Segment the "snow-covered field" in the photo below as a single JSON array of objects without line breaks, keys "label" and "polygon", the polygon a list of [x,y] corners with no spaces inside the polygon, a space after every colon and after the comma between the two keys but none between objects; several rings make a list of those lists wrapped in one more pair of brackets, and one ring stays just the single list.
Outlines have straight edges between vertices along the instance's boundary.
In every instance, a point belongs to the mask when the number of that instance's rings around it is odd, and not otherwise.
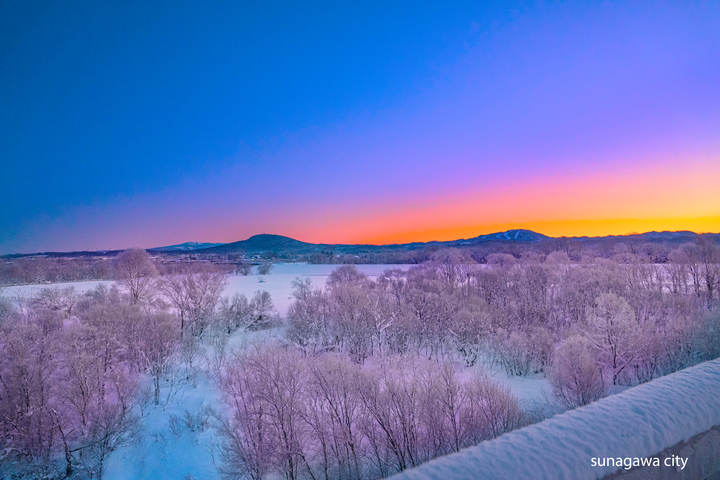
[{"label": "snow-covered field", "polygon": [[[297,263],[290,264],[274,264],[269,275],[258,275],[255,268],[252,275],[228,275],[228,284],[223,295],[231,296],[240,292],[250,299],[257,290],[264,290],[270,294],[274,304],[281,316],[285,315],[292,301],[292,282],[297,278],[309,278],[315,287],[323,288],[330,274],[340,265],[320,265]],[[79,293],[94,289],[99,284],[113,285],[114,281],[87,281],[79,282],[33,285],[9,286],[2,292],[6,297],[11,298],[18,296],[30,296],[45,288],[62,288],[73,287]],[[378,278],[386,269],[396,268],[407,270],[411,265],[356,265],[357,269],[372,279]]]},{"label": "snow-covered field", "polygon": [[[274,304],[281,316],[285,315],[292,302],[292,282],[297,278],[309,278],[315,288],[323,288],[329,276],[340,265],[288,264],[274,264],[269,275],[231,275],[224,294],[230,296],[237,292],[244,294],[250,299],[255,291],[262,290],[267,291],[271,296]],[[363,273],[373,280],[382,274],[387,269],[396,268],[407,270],[411,265],[356,265],[357,270]]]},{"label": "snow-covered field", "polygon": [[[138,434],[109,457],[103,477],[110,480],[133,479],[213,479],[218,477],[218,439],[213,412],[222,412],[225,407],[221,399],[221,394],[207,360],[201,356],[196,362],[192,370],[181,364],[162,388],[160,405],[154,406],[150,394],[139,412],[141,416]],[[269,275],[230,275],[224,295],[230,296],[239,292],[250,298],[258,289],[269,292],[280,315],[285,315],[292,301],[292,282],[298,278],[309,278],[316,288],[322,288],[337,265],[276,264]],[[484,365],[461,369],[460,376],[467,376],[480,367],[501,384],[507,386],[520,401],[525,411],[534,412],[558,411],[558,407],[551,405],[548,383],[543,375],[523,377],[509,377],[501,368]],[[44,285],[11,286],[2,293],[8,298],[30,296],[45,288],[65,288],[71,286],[78,292],[91,290],[101,283],[111,285],[112,280]],[[249,342],[284,336],[283,328],[260,332],[236,332],[229,338],[229,348],[240,349]],[[357,265],[357,269],[372,279],[376,278],[389,268],[409,269],[410,265]],[[203,348],[209,358],[212,354],[212,346],[205,344]],[[149,378],[144,381],[149,389],[152,382]]]}]

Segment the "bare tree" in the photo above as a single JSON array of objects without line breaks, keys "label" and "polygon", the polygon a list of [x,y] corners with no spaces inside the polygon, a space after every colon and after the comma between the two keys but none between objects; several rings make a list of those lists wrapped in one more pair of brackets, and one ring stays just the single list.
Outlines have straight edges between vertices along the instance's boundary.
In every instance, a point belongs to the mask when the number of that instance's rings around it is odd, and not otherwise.
[{"label": "bare tree", "polygon": [[364,478],[364,469],[365,447],[360,426],[362,411],[362,406],[357,390],[360,380],[360,368],[344,356],[331,356],[310,362],[306,413],[305,420],[311,426],[318,445],[316,456],[320,458],[321,470],[325,478],[334,478],[359,479]]},{"label": "bare tree", "polygon": [[472,426],[471,443],[475,444],[482,440],[496,437],[523,425],[524,416],[517,399],[510,391],[509,387],[502,387],[494,380],[482,373],[476,372],[465,385],[469,399],[465,416]]},{"label": "bare tree", "polygon": [[556,398],[568,408],[574,408],[585,405],[601,398],[606,394],[605,386],[598,363],[587,340],[580,336],[572,336],[557,345],[555,351],[552,365],[548,373],[548,379],[553,388],[553,392]]},{"label": "bare tree", "polygon": [[598,359],[613,372],[613,385],[617,385],[618,377],[631,363],[635,358],[638,352],[639,335],[640,331],[633,310],[625,299],[612,293],[606,293],[599,296],[597,300],[597,305],[589,320],[588,330],[588,337],[598,352]]},{"label": "bare tree", "polygon": [[271,298],[270,294],[266,291],[256,291],[249,305],[252,313],[250,324],[255,329],[264,328],[278,321],[278,315]]},{"label": "bare tree", "polygon": [[177,311],[180,321],[180,331],[182,336],[188,326],[194,336],[201,337],[210,321],[224,289],[227,284],[227,277],[225,273],[221,272],[210,266],[196,264],[186,273],[166,276],[160,283],[160,287],[171,304]]},{"label": "bare tree", "polygon": [[0,341],[0,442],[6,455],[20,459],[31,470],[46,473],[52,456],[57,433],[53,416],[53,409],[57,407],[57,382],[53,381],[59,368],[58,359],[58,344],[52,340],[57,335],[50,335],[32,321],[16,318],[17,323],[4,333]]},{"label": "bare tree", "polygon": [[114,267],[118,281],[128,289],[133,303],[136,303],[148,293],[153,281],[153,278],[157,276],[158,272],[149,254],[145,250],[133,248],[124,251],[117,256],[114,263]]},{"label": "bare tree", "polygon": [[701,254],[703,270],[703,278],[707,295],[707,300],[708,308],[711,308],[715,293],[720,285],[720,247],[711,243],[709,239],[705,237],[700,237],[698,243],[701,250]]},{"label": "bare tree", "polygon": [[162,377],[166,374],[171,364],[172,359],[177,350],[179,343],[179,330],[176,323],[166,314],[152,314],[146,317],[143,327],[140,333],[138,350],[144,366],[153,380],[155,405],[159,405],[160,389]]},{"label": "bare tree", "polygon": [[58,396],[63,402],[53,411],[66,459],[66,475],[74,468],[86,470],[94,477],[102,478],[105,461],[109,455],[128,439],[137,424],[137,418],[132,412],[138,385],[124,361],[118,357],[114,358],[109,369],[103,356],[93,353],[98,346],[94,326],[76,325],[67,331],[64,340],[64,374]]},{"label": "bare tree", "polygon": [[265,275],[269,274],[273,266],[271,262],[265,261],[258,266],[258,274],[261,275]]},{"label": "bare tree", "polygon": [[245,276],[251,274],[252,268],[252,264],[248,262],[242,260],[236,263],[236,272],[241,274]]},{"label": "bare tree", "polygon": [[306,425],[303,421],[304,397],[303,387],[305,382],[304,366],[297,354],[280,348],[259,349],[255,348],[229,362],[222,383],[226,401],[231,408],[232,418],[224,421],[222,431],[225,441],[223,452],[223,472],[229,477],[245,476],[255,479],[262,478],[274,471],[291,480],[298,479],[302,471],[308,471],[310,467],[305,454],[306,443],[305,434]]},{"label": "bare tree", "polygon": [[255,320],[253,317],[253,310],[246,296],[240,293],[236,293],[232,298],[222,297],[219,303],[219,315],[225,330],[229,334],[238,329],[255,329]]},{"label": "bare tree", "polygon": [[327,296],[319,289],[313,289],[311,280],[307,278],[303,280],[296,278],[292,283],[294,288],[293,293],[294,300],[289,309],[287,317],[289,325],[287,337],[307,353],[315,353],[326,349],[332,344],[329,315],[329,302]]}]

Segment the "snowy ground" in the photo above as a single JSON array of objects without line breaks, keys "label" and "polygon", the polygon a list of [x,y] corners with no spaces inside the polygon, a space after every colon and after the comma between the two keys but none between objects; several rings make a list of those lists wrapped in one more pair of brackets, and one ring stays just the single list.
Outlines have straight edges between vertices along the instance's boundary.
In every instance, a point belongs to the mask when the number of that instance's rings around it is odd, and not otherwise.
[{"label": "snowy ground", "polygon": [[[218,478],[217,435],[215,413],[222,413],[225,409],[213,372],[205,358],[200,356],[191,370],[184,365],[178,366],[174,375],[166,381],[161,391],[160,405],[155,406],[149,393],[144,406],[137,410],[141,415],[139,432],[131,441],[120,448],[109,457],[103,479],[108,480],[151,480],[158,479],[201,480]],[[244,349],[251,342],[272,340],[285,334],[281,328],[259,332],[238,332],[231,337],[228,346],[232,350]],[[206,355],[212,355],[212,347],[204,344],[203,349]],[[148,390],[151,385],[151,379],[147,378],[145,384]]]},{"label": "snowy ground", "polygon": [[135,479],[217,479],[217,470],[213,462],[212,446],[215,439],[215,429],[210,426],[212,419],[210,409],[217,409],[220,404],[220,393],[209,378],[204,375],[198,375],[194,380],[180,379],[185,385],[164,388],[161,405],[145,405],[140,430],[130,443],[122,447],[109,457],[103,478],[108,480]]},{"label": "snowy ground", "polygon": [[[323,288],[329,276],[340,265],[319,265],[296,263],[292,264],[274,264],[269,275],[259,275],[255,273],[247,276],[239,275],[228,275],[228,284],[223,295],[231,296],[240,292],[250,299],[257,290],[264,290],[268,292],[281,316],[285,316],[292,300],[292,282],[297,278],[310,278],[314,286],[318,288]],[[13,286],[4,289],[3,295],[9,298],[30,296],[45,288],[64,288],[72,286],[79,293],[94,289],[99,284],[113,285],[114,281],[88,281],[82,282]],[[396,268],[407,270],[411,265],[376,265],[356,265],[357,269],[372,279],[378,278],[386,269]]]},{"label": "snowy ground", "polygon": [[[223,408],[220,391],[216,386],[212,371],[204,358],[200,358],[192,371],[181,365],[172,379],[168,380],[162,390],[161,405],[153,406],[151,394],[138,414],[142,414],[138,435],[108,458],[104,478],[110,480],[133,479],[177,479],[192,480],[213,479],[218,477],[217,434],[212,412],[221,412]],[[315,287],[323,288],[330,274],[339,265],[275,264],[269,275],[230,275],[224,295],[231,296],[238,291],[250,298],[258,290],[268,290],[279,313],[284,317],[292,300],[292,282],[297,278],[310,278]],[[508,386],[519,399],[524,410],[537,415],[545,415],[562,411],[549,404],[551,394],[544,376],[509,377],[499,368],[480,365],[461,369],[460,375],[470,375],[475,369],[482,369],[503,385]],[[62,288],[73,286],[78,293],[91,290],[101,283],[112,285],[112,280],[44,285],[11,286],[2,293],[8,297],[31,295],[44,288]],[[237,332],[231,336],[228,347],[241,350],[247,343],[284,335],[282,328],[261,332]],[[357,265],[358,270],[374,279],[390,268],[408,269],[411,265]],[[211,346],[203,345],[207,355],[211,355]],[[146,389],[150,389],[151,379],[145,379]]]},{"label": "snowy ground", "polygon": [[[135,479],[139,480],[166,479],[204,480],[218,478],[218,439],[212,412],[222,412],[225,408],[221,400],[221,394],[204,359],[200,359],[195,374],[187,378],[185,367],[181,366],[174,381],[167,382],[162,391],[161,405],[154,407],[150,398],[144,408],[140,431],[135,440],[121,448],[109,457],[104,478],[108,480]],[[483,369],[498,382],[509,387],[518,398],[523,408],[531,414],[541,415],[561,411],[557,406],[549,404],[550,392],[547,382],[542,375],[523,377],[509,377],[501,370],[476,366],[463,369],[461,375],[468,375],[478,369]],[[269,331],[237,333],[231,337],[229,346],[234,349],[242,349],[249,343],[283,337],[282,328]],[[210,346],[204,346],[209,354]]]},{"label": "snowy ground", "polygon": [[[246,276],[238,275],[229,275],[229,282],[224,294],[232,296],[235,292],[244,293],[249,299],[257,290],[264,290],[270,293],[273,302],[281,316],[285,315],[292,301],[292,282],[297,278],[309,278],[315,288],[323,288],[329,276],[339,265],[287,264],[274,264],[270,274],[262,276],[255,274]],[[386,269],[397,268],[407,270],[411,265],[356,265],[357,270],[363,273],[373,280],[382,274]]]}]

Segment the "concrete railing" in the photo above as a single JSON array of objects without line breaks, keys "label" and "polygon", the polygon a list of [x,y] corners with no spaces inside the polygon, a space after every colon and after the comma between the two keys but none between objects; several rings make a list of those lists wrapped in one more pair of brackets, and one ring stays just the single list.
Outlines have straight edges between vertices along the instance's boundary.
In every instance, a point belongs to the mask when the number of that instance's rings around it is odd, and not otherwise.
[{"label": "concrete railing", "polygon": [[670,448],[664,450],[655,455],[661,465],[672,464],[674,459],[688,459],[685,468],[675,468],[641,467],[619,472],[607,476],[603,479],[612,480],[720,480],[720,427],[715,427],[696,436],[685,442],[681,442]]},{"label": "concrete railing", "polygon": [[533,425],[505,434],[498,438],[431,461],[416,468],[401,473],[392,478],[399,480],[522,479],[561,479],[586,480],[607,478],[703,480],[713,478],[720,467],[720,358],[671,374]]}]

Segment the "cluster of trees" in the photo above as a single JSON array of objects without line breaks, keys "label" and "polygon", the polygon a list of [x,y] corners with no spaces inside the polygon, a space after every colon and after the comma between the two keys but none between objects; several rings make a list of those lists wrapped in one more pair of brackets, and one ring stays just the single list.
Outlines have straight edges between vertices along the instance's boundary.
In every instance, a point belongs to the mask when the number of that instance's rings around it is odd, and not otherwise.
[{"label": "cluster of trees", "polygon": [[[73,288],[47,288],[32,296],[11,301],[0,296],[0,477],[54,477],[100,478],[108,455],[135,434],[143,404],[159,404],[161,387],[180,362],[189,363],[202,352],[199,342],[209,335],[219,347],[212,361],[218,369],[222,366],[228,334],[240,328],[260,328],[278,320],[268,292],[258,292],[251,301],[239,293],[230,299],[220,297],[227,280],[225,274],[203,264],[190,265],[180,272],[160,277],[148,254],[141,250],[130,250],[119,256],[113,268],[119,281],[112,289],[100,284],[96,289],[78,295]],[[147,392],[139,387],[146,381],[153,386]]]},{"label": "cluster of trees", "polygon": [[222,473],[228,478],[261,479],[276,476],[292,479],[352,479],[381,478],[498,435],[521,425],[525,419],[515,397],[488,377],[478,373],[462,381],[449,363],[423,361],[408,357],[386,358],[376,364],[361,367],[342,354],[307,356],[297,349],[271,345],[249,349],[229,362],[222,377],[222,387],[231,416],[222,423]]},{"label": "cluster of trees", "polygon": [[[324,289],[314,288],[308,279],[294,281],[294,300],[287,314],[284,345],[258,346],[228,358],[228,336],[239,330],[257,330],[281,324],[268,292],[259,291],[250,299],[241,294],[223,298],[227,273],[207,261],[164,266],[161,274],[145,250],[129,250],[117,256],[112,265],[115,288],[100,287],[79,296],[72,288],[43,290],[35,296],[11,302],[0,297],[0,476],[26,473],[100,478],[106,456],[135,434],[143,405],[161,403],[161,387],[181,362],[190,367],[202,352],[223,391],[230,415],[218,417],[223,438],[223,471],[227,476],[307,478],[379,478],[503,433],[526,421],[515,397],[483,375],[456,374],[453,364],[499,366],[510,375],[545,374],[558,400],[570,408],[588,403],[605,395],[613,384],[636,384],[720,355],[720,249],[703,241],[668,250],[665,264],[641,251],[615,251],[611,258],[589,257],[573,262],[565,251],[487,254],[478,264],[468,250],[437,250],[423,263],[407,270],[389,269],[373,281],[348,264],[333,270]],[[152,386],[145,394],[140,386],[144,381]]]},{"label": "cluster of trees", "polygon": [[[406,354],[440,360],[460,358],[469,366],[481,360],[500,365],[512,376],[549,372],[554,358],[560,359],[549,377],[558,388],[558,397],[571,407],[602,396],[606,384],[631,384],[641,382],[720,355],[720,328],[716,309],[720,273],[717,246],[690,244],[669,253],[673,261],[666,264],[645,263],[626,255],[625,263],[601,258],[586,258],[580,263],[571,263],[565,252],[553,252],[548,255],[526,255],[519,259],[509,254],[489,254],[486,265],[478,265],[461,250],[438,251],[428,262],[405,271],[388,270],[374,282],[349,265],[337,268],[331,275],[324,290],[313,289],[309,281],[295,281],[294,302],[288,313],[288,338],[307,353],[341,351],[360,364],[370,357]],[[581,364],[588,389],[570,401],[566,386],[573,381],[573,369]]]},{"label": "cluster of trees", "polygon": [[89,257],[67,258],[26,257],[22,258],[0,260],[0,285],[35,284],[70,282],[92,280],[106,280],[112,278],[112,262],[106,259]]},{"label": "cluster of trees", "polygon": [[65,475],[84,474],[93,478],[101,477],[105,458],[125,440],[135,427],[137,420],[134,410],[138,397],[137,375],[155,347],[146,341],[152,329],[141,309],[122,300],[116,289],[101,288],[90,294],[79,298],[71,291],[43,294],[22,304],[6,308],[0,322],[0,444],[3,456],[0,460],[0,474],[52,476],[62,471]]}]

